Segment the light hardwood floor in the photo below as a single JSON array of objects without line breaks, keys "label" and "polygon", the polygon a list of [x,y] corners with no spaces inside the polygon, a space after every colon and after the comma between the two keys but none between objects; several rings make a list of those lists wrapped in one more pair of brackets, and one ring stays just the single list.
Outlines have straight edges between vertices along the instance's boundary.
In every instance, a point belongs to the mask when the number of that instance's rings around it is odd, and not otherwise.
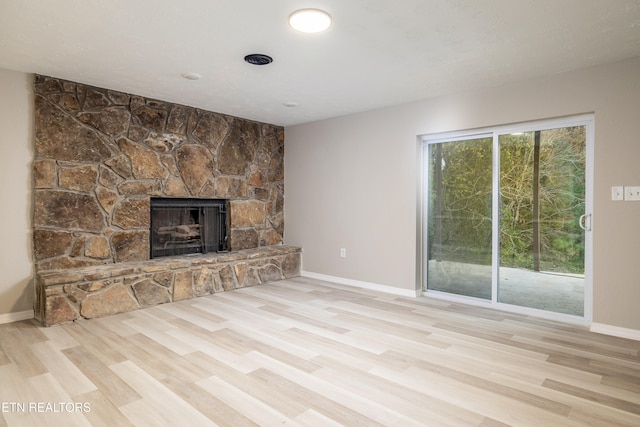
[{"label": "light hardwood floor", "polygon": [[640,426],[640,342],[594,334],[584,328],[508,313],[423,298],[411,299],[347,287],[311,279],[298,278],[155,307],[111,317],[42,329],[31,321],[0,325],[0,426],[48,425],[53,426],[257,426],[504,426]]}]

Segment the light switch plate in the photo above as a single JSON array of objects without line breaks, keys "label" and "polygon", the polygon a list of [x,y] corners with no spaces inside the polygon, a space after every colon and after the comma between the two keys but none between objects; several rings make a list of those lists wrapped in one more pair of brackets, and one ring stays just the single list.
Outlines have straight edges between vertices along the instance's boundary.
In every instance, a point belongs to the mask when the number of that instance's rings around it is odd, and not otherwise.
[{"label": "light switch plate", "polygon": [[624,195],[625,201],[640,201],[640,186],[628,186],[624,187]]}]

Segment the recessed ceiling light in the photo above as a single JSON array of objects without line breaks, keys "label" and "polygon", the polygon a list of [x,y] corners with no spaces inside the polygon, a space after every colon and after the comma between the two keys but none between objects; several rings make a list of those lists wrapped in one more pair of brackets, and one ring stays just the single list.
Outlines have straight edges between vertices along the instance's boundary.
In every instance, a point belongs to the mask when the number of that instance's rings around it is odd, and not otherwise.
[{"label": "recessed ceiling light", "polygon": [[202,77],[200,74],[192,72],[186,72],[181,74],[182,77],[189,80],[198,80]]},{"label": "recessed ceiling light", "polygon": [[327,12],[319,9],[302,9],[292,13],[289,18],[289,23],[292,28],[300,32],[313,33],[321,32],[326,30],[331,26],[332,18]]},{"label": "recessed ceiling light", "polygon": [[249,54],[244,57],[244,60],[248,63],[254,65],[265,65],[269,64],[274,61],[273,60],[270,56],[263,54]]}]

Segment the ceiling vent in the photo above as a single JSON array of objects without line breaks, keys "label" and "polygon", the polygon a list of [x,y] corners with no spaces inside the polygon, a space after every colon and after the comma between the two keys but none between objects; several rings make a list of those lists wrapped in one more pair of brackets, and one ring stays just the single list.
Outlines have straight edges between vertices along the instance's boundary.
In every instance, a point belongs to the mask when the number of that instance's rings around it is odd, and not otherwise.
[{"label": "ceiling vent", "polygon": [[254,65],[265,65],[269,64],[273,62],[273,60],[270,56],[263,54],[250,54],[246,56],[245,55],[244,60],[248,63]]}]

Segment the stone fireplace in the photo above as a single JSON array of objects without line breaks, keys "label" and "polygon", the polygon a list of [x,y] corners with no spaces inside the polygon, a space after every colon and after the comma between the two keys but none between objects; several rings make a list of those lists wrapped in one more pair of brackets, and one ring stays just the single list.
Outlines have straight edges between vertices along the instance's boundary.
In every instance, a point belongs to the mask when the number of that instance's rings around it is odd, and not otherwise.
[{"label": "stone fireplace", "polygon": [[[47,325],[111,314],[156,304],[298,275],[300,270],[300,249],[283,246],[284,212],[284,128],[276,126],[45,76],[35,76],[35,132],[33,242],[37,287],[36,317]],[[175,258],[185,255],[177,250],[168,258],[151,258],[152,205],[161,198],[170,204],[188,200],[205,203],[179,228],[161,230],[172,246],[200,244],[199,258]],[[212,215],[223,200],[225,237],[201,236],[199,214]]]}]

